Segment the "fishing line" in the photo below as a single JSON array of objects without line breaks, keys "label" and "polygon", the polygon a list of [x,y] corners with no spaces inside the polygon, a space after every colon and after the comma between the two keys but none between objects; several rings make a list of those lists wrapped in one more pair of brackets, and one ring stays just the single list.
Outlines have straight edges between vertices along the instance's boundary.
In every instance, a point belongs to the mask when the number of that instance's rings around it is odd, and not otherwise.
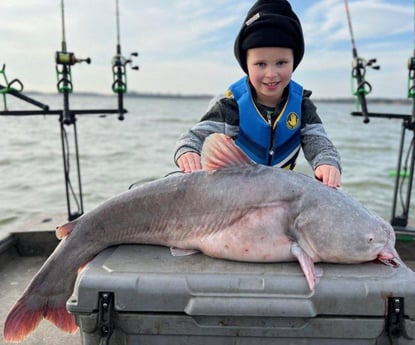
[{"label": "fishing line", "polygon": [[402,179],[400,185],[400,194],[401,206],[404,213],[408,213],[408,209],[405,204],[404,195],[403,189],[405,180],[409,176],[408,171],[409,162],[412,150],[414,149],[415,141],[415,137],[412,139],[407,152],[403,169]]},{"label": "fishing line", "polygon": [[[413,17],[413,28],[414,32],[413,39],[413,56],[409,58],[408,63],[409,74],[408,75],[408,98],[413,98],[412,120],[412,124],[408,124],[409,128],[415,131],[415,67],[415,0],[414,0]],[[408,214],[409,210],[409,203],[407,206],[404,199],[403,190],[404,182],[406,177],[410,177],[412,181],[413,174],[413,170],[408,175],[408,167],[410,164],[411,154],[415,155],[414,151],[415,149],[415,132],[414,135],[409,146],[406,156],[405,161],[403,168],[403,176],[400,185],[400,194],[401,206],[404,214]],[[412,188],[411,181],[409,181],[408,186],[408,190]],[[414,157],[411,158],[414,159]]]},{"label": "fishing line", "polygon": [[64,161],[64,172],[67,183],[67,185],[71,193],[73,199],[76,205],[78,212],[81,212],[80,202],[79,201],[73,187],[70,177],[70,149],[67,131],[66,130],[64,126],[62,124],[62,128],[63,142],[65,146],[65,150],[64,151],[66,155],[66,159]]},{"label": "fishing line", "polygon": [[[413,17],[413,28],[414,32],[413,39],[413,55],[408,61],[408,67],[409,71],[408,78],[408,98],[413,98],[413,103],[412,126],[415,126],[415,86],[414,82],[415,78],[415,0],[414,0]],[[408,167],[410,163],[411,154],[415,148],[415,135],[414,135],[409,146],[406,156],[405,161],[403,168],[402,180],[400,182],[400,196],[401,206],[405,215],[409,212],[409,206],[410,205],[406,206],[403,193],[404,182],[406,178],[412,176],[411,174],[408,174]],[[407,187],[410,188],[410,186]]]},{"label": "fishing line", "polygon": [[[150,177],[148,178],[134,182],[129,186],[128,190],[130,190],[138,187],[146,183],[151,182],[157,179],[157,177]],[[164,175],[163,178],[166,178],[171,176],[180,174],[181,175],[185,174],[184,172],[179,170],[175,170]]]}]

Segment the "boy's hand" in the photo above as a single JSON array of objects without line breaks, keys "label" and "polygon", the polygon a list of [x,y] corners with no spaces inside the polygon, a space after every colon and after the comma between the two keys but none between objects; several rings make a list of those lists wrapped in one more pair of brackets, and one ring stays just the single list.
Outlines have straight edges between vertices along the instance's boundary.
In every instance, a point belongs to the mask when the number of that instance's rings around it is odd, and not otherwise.
[{"label": "boy's hand", "polygon": [[323,183],[330,187],[337,189],[341,184],[341,174],[339,170],[335,167],[330,165],[319,165],[315,170],[315,177]]},{"label": "boy's hand", "polygon": [[201,163],[201,159],[200,155],[194,152],[187,152],[182,155],[178,158],[177,163],[179,167],[180,170],[186,173],[190,173],[197,170],[201,170],[202,168]]}]

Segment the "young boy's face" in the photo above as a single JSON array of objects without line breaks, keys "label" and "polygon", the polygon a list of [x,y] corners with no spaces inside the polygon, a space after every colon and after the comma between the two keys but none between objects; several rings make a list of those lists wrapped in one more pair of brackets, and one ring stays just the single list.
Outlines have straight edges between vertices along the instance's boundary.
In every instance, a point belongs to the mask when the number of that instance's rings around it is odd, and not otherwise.
[{"label": "young boy's face", "polygon": [[247,64],[249,79],[253,87],[255,88],[258,102],[266,106],[275,107],[277,103],[280,99],[286,86],[288,85],[291,79],[293,71],[293,63],[294,61],[293,50],[289,48],[275,47],[264,47],[262,48],[252,48],[247,50]]}]

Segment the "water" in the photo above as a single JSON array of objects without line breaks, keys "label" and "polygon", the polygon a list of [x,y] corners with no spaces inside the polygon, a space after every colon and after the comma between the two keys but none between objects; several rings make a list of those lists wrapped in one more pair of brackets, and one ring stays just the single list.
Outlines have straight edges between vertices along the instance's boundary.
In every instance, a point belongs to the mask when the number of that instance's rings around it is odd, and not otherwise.
[{"label": "water", "polygon": [[[124,121],[118,121],[116,114],[105,117],[88,115],[77,116],[77,123],[85,212],[106,199],[127,189],[132,183],[160,177],[176,169],[172,159],[175,143],[179,135],[198,121],[207,108],[208,99],[197,99],[126,98],[125,105],[129,111]],[[60,130],[58,116],[5,117],[0,115],[0,127],[2,131],[0,138],[0,232],[12,231],[35,215],[67,214],[61,147]],[[343,190],[385,218],[390,219],[395,178],[390,176],[390,171],[396,169],[401,127],[401,120],[372,119],[370,124],[364,125],[361,118],[349,116],[354,108],[353,104],[317,102],[318,111],[331,138],[341,153],[343,165]],[[117,104],[113,96],[75,96],[71,97],[71,108],[112,108]],[[370,105],[370,111],[408,114],[412,111],[410,105]],[[33,95],[35,99],[47,104],[53,109],[60,109],[62,105],[60,95]],[[66,126],[71,149],[71,179],[76,189],[75,161],[73,157],[73,126]],[[9,108],[18,110],[30,108],[21,101],[8,97]],[[297,170],[309,174],[313,174],[302,156]],[[72,204],[72,212],[76,211],[76,205]]]}]

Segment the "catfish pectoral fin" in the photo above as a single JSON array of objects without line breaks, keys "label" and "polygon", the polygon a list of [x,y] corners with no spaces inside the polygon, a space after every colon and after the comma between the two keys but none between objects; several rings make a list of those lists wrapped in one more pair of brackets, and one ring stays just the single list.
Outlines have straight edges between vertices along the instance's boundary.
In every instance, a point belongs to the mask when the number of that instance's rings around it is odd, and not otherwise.
[{"label": "catfish pectoral fin", "polygon": [[316,276],[314,263],[307,253],[296,243],[291,244],[291,253],[296,257],[299,262],[304,274],[308,284],[310,290],[314,290],[316,280]]},{"label": "catfish pectoral fin", "polygon": [[200,251],[196,249],[183,249],[175,247],[170,247],[170,251],[172,255],[173,256],[178,257],[191,255],[195,254],[200,253]]}]

